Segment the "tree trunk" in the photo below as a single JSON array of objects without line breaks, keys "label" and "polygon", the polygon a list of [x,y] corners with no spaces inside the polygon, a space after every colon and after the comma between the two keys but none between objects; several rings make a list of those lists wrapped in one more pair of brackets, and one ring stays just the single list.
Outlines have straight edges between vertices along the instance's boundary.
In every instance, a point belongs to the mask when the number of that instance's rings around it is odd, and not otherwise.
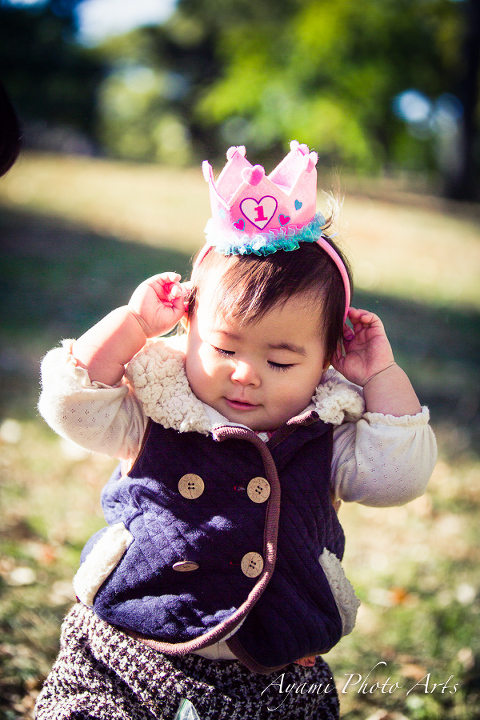
[{"label": "tree trunk", "polygon": [[461,200],[478,200],[480,196],[479,188],[475,187],[479,169],[477,141],[478,135],[478,120],[476,113],[479,95],[480,43],[480,0],[464,0],[464,24],[463,61],[460,79],[458,96],[463,106],[463,114],[460,120],[458,151],[460,155],[456,170],[450,174],[446,173],[445,178],[445,195],[450,198]]}]

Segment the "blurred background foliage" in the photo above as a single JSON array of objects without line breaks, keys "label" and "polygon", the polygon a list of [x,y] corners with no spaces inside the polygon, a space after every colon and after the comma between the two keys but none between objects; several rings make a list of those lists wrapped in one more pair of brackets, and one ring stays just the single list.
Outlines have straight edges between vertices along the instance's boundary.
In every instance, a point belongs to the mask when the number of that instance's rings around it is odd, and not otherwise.
[{"label": "blurred background foliage", "polygon": [[2,0],[0,22],[0,74],[25,124],[25,142],[32,147],[183,166],[222,154],[227,144],[247,144],[258,157],[277,158],[291,138],[299,138],[319,151],[323,166],[340,166],[352,172],[394,176],[421,176],[435,189],[457,199],[476,199],[480,164],[478,99],[480,40],[479,0],[315,0],[178,0],[167,19],[88,45],[78,33],[78,18],[82,3],[77,0],[45,0],[18,5],[19,0]]}]

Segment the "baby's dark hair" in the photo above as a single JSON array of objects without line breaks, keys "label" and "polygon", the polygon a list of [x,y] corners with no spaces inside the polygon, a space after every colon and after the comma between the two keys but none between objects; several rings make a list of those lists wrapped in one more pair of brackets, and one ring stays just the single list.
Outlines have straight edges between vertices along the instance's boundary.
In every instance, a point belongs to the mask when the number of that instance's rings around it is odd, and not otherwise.
[{"label": "baby's dark hair", "polygon": [[[326,360],[330,361],[343,335],[343,323],[346,301],[343,280],[334,262],[320,246],[315,243],[302,242],[297,250],[287,252],[282,250],[266,256],[246,255],[242,256],[236,255],[226,257],[212,250],[195,266],[192,275],[192,289],[189,301],[188,313],[191,317],[197,308],[198,299],[210,271],[214,269],[222,270],[221,277],[213,295],[217,304],[219,314],[249,323],[259,319],[278,303],[282,304],[293,296],[308,294],[312,303],[312,311],[319,310],[320,331],[325,339]],[[343,255],[335,243],[330,238],[326,238],[343,260],[352,286],[351,272]]]}]

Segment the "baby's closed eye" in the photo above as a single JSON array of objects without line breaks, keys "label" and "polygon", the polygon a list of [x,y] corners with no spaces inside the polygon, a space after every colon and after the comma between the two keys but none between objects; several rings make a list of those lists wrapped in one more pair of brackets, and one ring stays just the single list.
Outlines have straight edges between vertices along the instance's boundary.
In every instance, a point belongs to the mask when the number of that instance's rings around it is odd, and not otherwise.
[{"label": "baby's closed eye", "polygon": [[225,356],[232,356],[236,353],[233,351],[231,351],[220,348],[216,346],[212,345],[212,348],[219,354]]},{"label": "baby's closed eye", "polygon": [[289,370],[287,369],[294,367],[295,363],[280,363],[272,361],[268,361],[268,365],[273,369],[283,371]]}]

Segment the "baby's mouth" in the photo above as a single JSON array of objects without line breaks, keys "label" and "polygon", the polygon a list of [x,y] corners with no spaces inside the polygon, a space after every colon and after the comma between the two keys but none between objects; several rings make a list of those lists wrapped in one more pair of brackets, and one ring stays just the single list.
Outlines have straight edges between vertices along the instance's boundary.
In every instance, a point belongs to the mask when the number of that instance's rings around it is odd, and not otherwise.
[{"label": "baby's mouth", "polygon": [[240,410],[248,411],[249,410],[253,410],[259,407],[258,403],[257,405],[244,400],[237,399],[233,399],[225,398],[227,405],[233,409]]}]

